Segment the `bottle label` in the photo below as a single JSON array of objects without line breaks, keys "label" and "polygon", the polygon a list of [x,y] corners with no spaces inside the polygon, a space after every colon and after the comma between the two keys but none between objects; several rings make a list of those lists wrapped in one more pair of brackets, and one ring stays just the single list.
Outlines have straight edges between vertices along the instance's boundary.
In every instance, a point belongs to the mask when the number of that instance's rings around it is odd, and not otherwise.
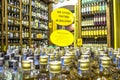
[{"label": "bottle label", "polygon": [[37,65],[39,65],[39,60],[35,59],[35,60],[34,64]]},{"label": "bottle label", "polygon": [[112,51],[109,52],[109,53],[110,58],[111,57],[113,56]]},{"label": "bottle label", "polygon": [[116,63],[117,62],[116,55],[115,53],[113,56],[113,63]]},{"label": "bottle label", "polygon": [[120,58],[118,58],[118,69],[120,69]]},{"label": "bottle label", "polygon": [[62,58],[62,66],[64,66],[64,58]]},{"label": "bottle label", "polygon": [[102,63],[100,58],[100,62],[99,67],[100,71],[103,71],[103,68]]},{"label": "bottle label", "polygon": [[4,71],[3,70],[3,66],[0,66],[0,72]]}]

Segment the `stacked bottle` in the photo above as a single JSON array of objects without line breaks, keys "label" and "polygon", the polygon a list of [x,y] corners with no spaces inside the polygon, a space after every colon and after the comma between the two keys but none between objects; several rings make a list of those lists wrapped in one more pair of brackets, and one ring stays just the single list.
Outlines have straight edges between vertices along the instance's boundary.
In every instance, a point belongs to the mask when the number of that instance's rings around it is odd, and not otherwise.
[{"label": "stacked bottle", "polygon": [[[82,29],[82,33],[83,43],[87,45],[88,44],[103,44],[103,45],[107,43],[107,29],[106,22],[107,24],[106,13],[106,5],[107,5],[105,0],[82,0],[81,4],[82,8],[81,6],[82,20],[82,25],[81,23]],[[87,39],[89,38],[90,40]]]}]

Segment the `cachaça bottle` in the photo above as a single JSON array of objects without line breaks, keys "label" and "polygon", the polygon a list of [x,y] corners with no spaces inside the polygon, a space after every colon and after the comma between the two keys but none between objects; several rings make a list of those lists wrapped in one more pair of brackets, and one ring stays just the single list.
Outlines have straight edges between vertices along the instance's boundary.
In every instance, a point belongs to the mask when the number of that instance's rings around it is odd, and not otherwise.
[{"label": "cacha\u00e7a bottle", "polygon": [[49,74],[49,79],[46,80],[63,80],[65,79],[61,78],[61,62],[59,61],[51,61],[49,64],[50,68],[49,66],[49,72],[50,76]]},{"label": "cacha\u00e7a bottle", "polygon": [[78,72],[79,76],[78,77],[79,79],[77,80],[94,80],[94,75],[90,69],[90,60],[88,59],[81,59],[77,61],[79,62],[78,65]]},{"label": "cacha\u00e7a bottle", "polygon": [[49,80],[49,76],[48,65],[48,56],[40,56],[39,62],[40,64],[40,68],[39,73],[35,78],[35,80]]}]

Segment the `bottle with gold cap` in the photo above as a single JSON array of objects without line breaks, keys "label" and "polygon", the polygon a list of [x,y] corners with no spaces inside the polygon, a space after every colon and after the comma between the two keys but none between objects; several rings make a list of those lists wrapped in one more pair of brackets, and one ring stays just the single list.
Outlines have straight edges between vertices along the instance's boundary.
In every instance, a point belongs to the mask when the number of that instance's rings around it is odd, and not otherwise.
[{"label": "bottle with gold cap", "polygon": [[23,80],[34,80],[33,73],[32,75],[31,69],[32,71],[31,66],[31,61],[29,60],[22,60],[22,64],[23,76]]},{"label": "bottle with gold cap", "polygon": [[48,67],[48,56],[40,56],[39,63],[40,63],[40,67],[39,71],[40,69],[39,73],[35,78],[35,80],[49,80],[49,76]]},{"label": "bottle with gold cap", "polygon": [[79,78],[78,76],[79,80],[94,80],[94,75],[90,69],[90,60],[88,59],[81,59],[77,61],[79,62],[78,65],[78,70]]},{"label": "bottle with gold cap", "polygon": [[70,56],[63,56],[62,58],[61,56],[62,68],[62,73],[61,71],[62,80],[73,80],[73,78],[76,78],[74,76],[70,74],[70,70],[71,58]]},{"label": "bottle with gold cap", "polygon": [[113,80],[111,76],[112,76],[112,72],[110,68],[111,66],[110,67],[111,63],[111,59],[109,57],[105,56],[101,58],[101,64],[103,69],[101,70],[102,72],[101,73],[101,77],[97,76],[98,78],[96,79],[109,80]]},{"label": "bottle with gold cap", "polygon": [[[50,76],[49,74],[49,80],[65,80],[61,78],[61,62],[59,61],[51,61],[49,64],[49,72]],[[47,78],[47,80],[48,80],[48,79]]]},{"label": "bottle with gold cap", "polygon": [[112,79],[117,80],[119,80],[120,78],[120,56],[117,56],[117,66],[113,71],[112,75]]}]

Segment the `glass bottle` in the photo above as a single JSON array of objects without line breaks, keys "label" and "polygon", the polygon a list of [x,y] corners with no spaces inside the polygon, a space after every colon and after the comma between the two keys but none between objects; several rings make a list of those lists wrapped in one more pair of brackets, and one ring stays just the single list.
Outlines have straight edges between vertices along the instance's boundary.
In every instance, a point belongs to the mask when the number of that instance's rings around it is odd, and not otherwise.
[{"label": "glass bottle", "polygon": [[[63,56],[62,58],[61,56],[62,68],[62,73],[61,71],[62,80],[73,80],[73,75],[70,74],[70,70],[71,58],[68,56]],[[74,78],[75,78],[75,77],[74,76]]]},{"label": "glass bottle", "polygon": [[39,74],[34,78],[37,80],[49,80],[49,76],[48,67],[48,56],[40,56],[40,61],[39,59],[40,65],[40,69]]},{"label": "glass bottle", "polygon": [[102,79],[111,80],[112,80],[112,79],[111,75],[112,77],[111,65],[110,67],[111,63],[111,59],[108,57],[102,57],[102,62],[101,60],[103,68],[102,75]]},{"label": "glass bottle", "polygon": [[59,61],[51,61],[50,63],[49,72],[50,76],[49,74],[49,80],[63,80],[61,77],[61,62]]},{"label": "glass bottle", "polygon": [[31,68],[31,64],[30,60],[22,60],[22,64],[23,74],[23,80],[34,80],[33,73],[32,75]]},{"label": "glass bottle", "polygon": [[79,77],[78,75],[79,80],[94,80],[94,74],[91,72],[90,67],[90,61],[87,59],[82,59],[78,60],[78,71]]},{"label": "glass bottle", "polygon": [[4,58],[0,57],[0,79],[3,80],[5,79],[4,70],[4,65],[3,67],[4,63]]},{"label": "glass bottle", "polygon": [[23,80],[23,75],[21,69],[17,69],[21,67],[18,67],[18,65],[17,60],[10,60],[9,63],[9,70],[12,74],[12,80]]}]

